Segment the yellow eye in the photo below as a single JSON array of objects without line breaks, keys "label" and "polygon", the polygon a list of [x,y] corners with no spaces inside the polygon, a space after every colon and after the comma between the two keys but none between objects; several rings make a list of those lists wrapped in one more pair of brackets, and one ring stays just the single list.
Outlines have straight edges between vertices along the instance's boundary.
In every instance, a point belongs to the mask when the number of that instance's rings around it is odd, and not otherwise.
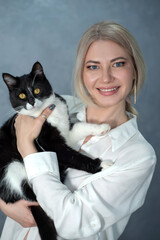
[{"label": "yellow eye", "polygon": [[23,93],[20,93],[19,96],[20,99],[25,99],[26,97],[27,96]]},{"label": "yellow eye", "polygon": [[39,94],[40,93],[40,89],[38,88],[37,87],[34,91],[35,94]]}]

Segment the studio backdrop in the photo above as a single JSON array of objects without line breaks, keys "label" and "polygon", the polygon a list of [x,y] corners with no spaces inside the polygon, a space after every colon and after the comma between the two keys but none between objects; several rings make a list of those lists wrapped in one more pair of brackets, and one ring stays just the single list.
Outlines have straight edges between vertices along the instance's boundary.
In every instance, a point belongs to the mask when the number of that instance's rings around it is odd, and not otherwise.
[{"label": "studio backdrop", "polygon": [[[45,74],[51,83],[55,91],[60,94],[72,94],[71,89],[71,83],[77,45],[84,31],[91,25],[97,22],[105,20],[115,21],[123,25],[130,30],[137,40],[143,53],[146,62],[147,72],[147,76],[145,84],[142,91],[138,97],[136,107],[139,112],[139,118],[138,122],[140,130],[146,139],[151,143],[155,150],[159,161],[160,151],[160,92],[160,68],[159,64],[160,50],[160,4],[159,0],[133,0],[50,0],[0,0],[0,74],[7,72],[13,75],[18,76],[30,72],[34,62],[39,61],[43,66]],[[120,239],[123,240],[160,240],[160,189],[159,185],[160,181],[160,166],[157,161],[156,169],[144,206],[133,214],[126,229]],[[0,125],[9,118],[13,113],[9,100],[8,91],[1,77],[0,80]],[[1,233],[5,218],[4,214],[0,210],[0,233]]]}]

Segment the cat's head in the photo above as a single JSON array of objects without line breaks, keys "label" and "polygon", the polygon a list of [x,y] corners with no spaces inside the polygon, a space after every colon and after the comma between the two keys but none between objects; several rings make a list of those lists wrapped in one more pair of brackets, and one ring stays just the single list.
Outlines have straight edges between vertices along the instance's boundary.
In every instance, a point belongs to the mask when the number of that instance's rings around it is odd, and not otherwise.
[{"label": "cat's head", "polygon": [[42,65],[38,62],[36,62],[33,66],[31,72],[29,73],[19,77],[15,77],[7,73],[2,74],[4,81],[6,84],[9,90],[10,99],[12,106],[16,111],[26,115],[33,115],[34,117],[34,112],[41,111],[47,106],[53,102],[53,98],[54,96],[52,88],[45,75],[43,71]]}]

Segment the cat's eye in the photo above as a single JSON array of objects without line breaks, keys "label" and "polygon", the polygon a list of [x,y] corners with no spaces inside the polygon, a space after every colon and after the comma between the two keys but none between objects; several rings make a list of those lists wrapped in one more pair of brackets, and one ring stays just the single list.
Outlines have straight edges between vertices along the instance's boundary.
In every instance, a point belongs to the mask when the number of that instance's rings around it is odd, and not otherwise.
[{"label": "cat's eye", "polygon": [[35,88],[37,89],[34,89],[34,94],[39,94],[40,93],[40,89],[39,88]]},{"label": "cat's eye", "polygon": [[27,96],[23,93],[20,93],[19,96],[20,99],[25,99],[26,97]]}]

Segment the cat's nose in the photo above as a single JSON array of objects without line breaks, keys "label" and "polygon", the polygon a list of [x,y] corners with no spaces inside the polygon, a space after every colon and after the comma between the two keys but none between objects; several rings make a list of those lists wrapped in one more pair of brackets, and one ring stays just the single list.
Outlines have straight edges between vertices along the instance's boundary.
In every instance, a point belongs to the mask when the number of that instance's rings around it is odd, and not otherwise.
[{"label": "cat's nose", "polygon": [[28,101],[30,105],[31,104],[33,107],[35,102],[34,98],[30,97]]}]

